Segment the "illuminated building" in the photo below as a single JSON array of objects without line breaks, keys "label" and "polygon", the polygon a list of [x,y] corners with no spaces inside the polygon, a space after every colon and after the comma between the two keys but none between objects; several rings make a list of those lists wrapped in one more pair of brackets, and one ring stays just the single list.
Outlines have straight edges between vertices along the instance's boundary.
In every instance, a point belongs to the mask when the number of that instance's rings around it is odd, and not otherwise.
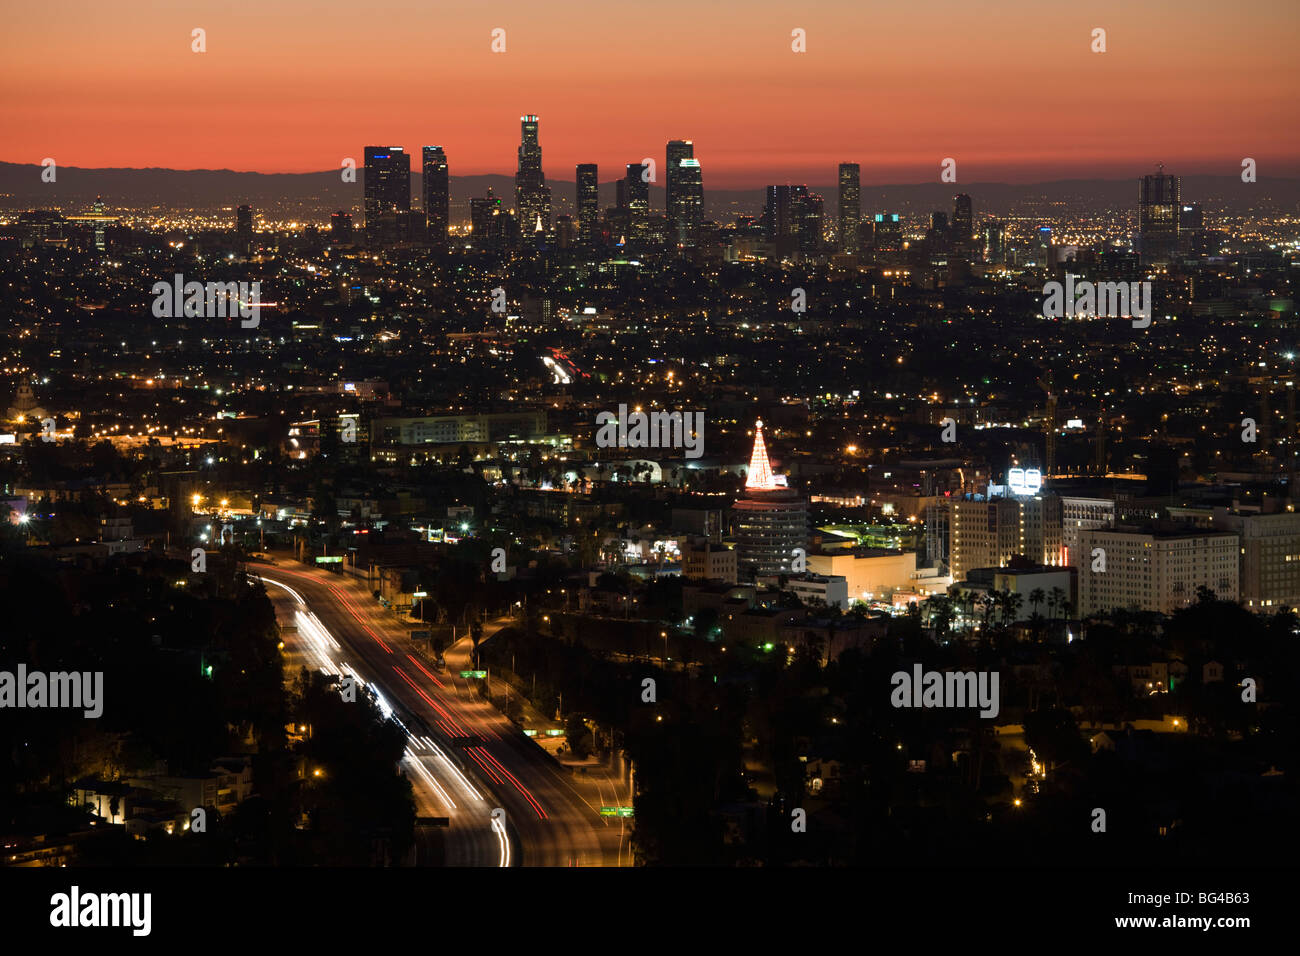
[{"label": "illuminated building", "polygon": [[542,151],[539,139],[539,118],[532,114],[521,117],[521,144],[518,150],[518,165],[515,179],[516,189],[516,207],[521,233],[525,238],[533,235],[539,230],[545,234],[551,229],[551,203],[550,188],[546,185],[542,165]]},{"label": "illuminated building", "polygon": [[806,551],[808,523],[807,501],[785,485],[784,478],[773,473],[768,457],[760,420],[756,423],[755,438],[744,494],[732,507],[737,544],[737,557],[742,579],[746,579],[746,571],[752,567],[760,574],[785,573],[795,571],[796,549]]},{"label": "illuminated building", "polygon": [[401,147],[366,146],[364,150],[364,200],[365,228],[367,236],[372,242],[385,242],[394,240],[397,235],[397,213],[410,211],[410,158]]},{"label": "illuminated building", "polygon": [[856,163],[843,163],[839,165],[838,202],[838,230],[840,250],[847,253],[856,253],[859,249],[859,225],[861,218],[860,189],[860,166]]},{"label": "illuminated building", "polygon": [[436,249],[445,250],[447,243],[449,220],[449,176],[447,158],[442,146],[425,146],[422,150],[422,184],[424,212],[426,219],[428,239]]}]

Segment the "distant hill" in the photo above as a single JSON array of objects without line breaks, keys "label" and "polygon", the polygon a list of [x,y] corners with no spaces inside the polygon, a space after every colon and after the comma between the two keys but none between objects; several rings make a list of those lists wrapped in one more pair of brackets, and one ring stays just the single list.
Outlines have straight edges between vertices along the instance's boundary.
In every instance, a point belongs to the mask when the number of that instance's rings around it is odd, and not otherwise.
[{"label": "distant hill", "polygon": [[[350,210],[359,217],[362,197],[361,172],[356,183],[342,183],[339,170],[296,174],[270,174],[224,170],[196,170],[58,167],[56,183],[43,183],[39,165],[0,162],[0,208],[9,210],[35,208],[83,209],[99,195],[109,207],[187,209],[210,213],[248,203],[264,214],[324,221],[336,209]],[[932,183],[879,186],[863,185],[860,204],[864,213],[886,210],[915,213],[933,209],[950,211],[954,194],[967,191],[973,198],[977,218],[984,214],[1006,215],[1045,202],[1064,202],[1070,212],[1136,206],[1138,173],[1126,180],[1065,180],[1032,184],[972,183]],[[1300,207],[1300,179],[1266,179],[1254,184],[1241,183],[1239,177],[1185,176],[1182,181],[1183,199],[1245,212],[1261,203],[1293,212]],[[451,176],[452,219],[468,219],[469,198],[484,195],[489,186],[512,207],[514,194],[513,177],[507,175]],[[705,179],[706,216],[726,222],[738,214],[760,214],[764,200],[763,190],[712,190]],[[574,182],[550,179],[556,212],[573,215]],[[837,202],[835,184],[811,184],[826,200],[826,215],[834,216]],[[615,205],[615,187],[612,181],[600,185],[601,208]],[[662,186],[651,185],[651,208],[660,213],[665,206]],[[412,172],[413,205],[420,205],[421,175]]]}]

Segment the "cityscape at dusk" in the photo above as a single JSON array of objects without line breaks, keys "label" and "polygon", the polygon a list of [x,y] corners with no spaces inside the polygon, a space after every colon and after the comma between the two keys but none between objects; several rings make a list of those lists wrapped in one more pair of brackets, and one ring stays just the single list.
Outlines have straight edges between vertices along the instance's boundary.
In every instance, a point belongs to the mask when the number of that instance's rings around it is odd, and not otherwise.
[{"label": "cityscape at dusk", "polygon": [[0,833],[6,925],[19,936],[155,937],[190,945],[189,899],[202,898],[284,939],[335,941],[333,900],[417,918],[433,898],[472,943],[481,898],[507,910],[507,940],[617,928],[680,886],[724,911],[809,894],[833,930],[891,918],[967,925],[1014,899],[1017,930],[980,930],[987,946],[1051,931],[1112,937],[1167,927],[1229,940],[1282,924],[1281,873],[1295,867],[1300,646],[1300,139],[1294,120],[1300,16],[1283,0],[1240,9],[1198,3],[810,5],[510,3],[451,9],[420,3],[66,3],[8,9],[0,79],[0,386]]}]

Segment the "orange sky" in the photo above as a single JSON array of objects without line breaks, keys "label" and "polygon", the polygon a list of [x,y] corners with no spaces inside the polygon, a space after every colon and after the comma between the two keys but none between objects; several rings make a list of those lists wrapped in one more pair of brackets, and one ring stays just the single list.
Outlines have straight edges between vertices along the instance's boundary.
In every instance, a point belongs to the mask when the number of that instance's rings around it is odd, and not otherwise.
[{"label": "orange sky", "polygon": [[[937,180],[942,157],[958,159],[958,181],[1027,181],[1132,175],[1161,161],[1181,173],[1236,174],[1243,156],[1256,158],[1260,175],[1300,175],[1300,139],[1295,104],[1300,88],[1300,5],[1294,0],[1260,0],[1244,5],[1205,0],[1106,0],[1084,4],[1047,0],[914,0],[884,3],[877,0],[663,0],[655,4],[577,0],[448,4],[427,0],[114,0],[44,0],[8,6],[0,54],[0,160],[31,163],[53,156],[61,166],[211,168],[281,172],[337,168],[343,156],[360,159],[365,144],[444,145],[453,175],[513,172],[521,113],[539,113],[547,176],[571,181],[575,162],[598,161],[605,181],[626,163],[663,155],[668,138],[693,138],[708,187],[745,187],[785,181],[832,182],[838,161],[861,162],[864,184]],[[1090,52],[1092,28],[1107,29],[1107,53]],[[207,53],[191,53],[192,28],[207,30]],[[493,27],[506,29],[506,53],[489,52]],[[791,29],[807,32],[807,53],[791,53]]]}]

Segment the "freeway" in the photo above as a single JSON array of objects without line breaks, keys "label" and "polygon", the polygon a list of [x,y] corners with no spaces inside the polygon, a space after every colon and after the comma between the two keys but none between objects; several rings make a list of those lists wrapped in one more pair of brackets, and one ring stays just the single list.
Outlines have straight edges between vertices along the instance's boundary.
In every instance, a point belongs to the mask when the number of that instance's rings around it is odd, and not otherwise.
[{"label": "freeway", "polygon": [[599,815],[599,806],[581,794],[563,769],[487,702],[472,694],[468,681],[432,671],[396,621],[380,608],[361,582],[277,556],[274,565],[249,565],[267,583],[293,595],[277,601],[277,615],[292,611],[299,633],[310,661],[325,670],[331,664],[360,678],[400,715],[413,740],[407,756],[420,801],[451,818],[446,855],[448,865],[496,865],[506,862],[527,866],[613,866],[629,856],[624,849],[622,827]]},{"label": "freeway", "polygon": [[[486,794],[469,779],[453,756],[422,731],[426,729],[408,714],[396,716],[406,729],[408,744],[401,764],[412,784],[417,817],[447,817],[451,827],[443,834],[433,834],[422,828],[416,829],[422,862],[434,860],[447,865],[508,865],[512,855],[507,834],[490,819]],[[292,677],[301,665],[333,676],[350,676],[376,692],[382,712],[394,716],[391,699],[365,665],[357,665],[330,631],[310,609],[301,591],[288,582],[290,574],[267,570],[258,575],[266,586],[282,628],[288,660],[285,676]]]}]

